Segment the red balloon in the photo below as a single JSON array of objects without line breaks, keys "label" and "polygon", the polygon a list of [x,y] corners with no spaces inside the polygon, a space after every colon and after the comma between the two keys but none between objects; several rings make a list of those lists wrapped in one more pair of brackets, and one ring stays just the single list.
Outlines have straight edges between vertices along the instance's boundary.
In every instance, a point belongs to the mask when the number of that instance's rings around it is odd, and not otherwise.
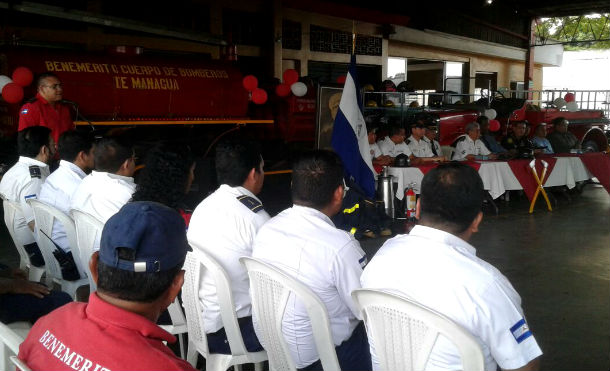
[{"label": "red balloon", "polygon": [[337,81],[337,83],[341,84],[345,84],[346,79],[346,75],[341,75],[343,76],[339,76],[336,81]]},{"label": "red balloon", "polygon": [[256,77],[252,75],[248,75],[243,78],[242,83],[245,89],[249,91],[254,91],[258,86],[258,81]]},{"label": "red balloon", "polygon": [[492,132],[498,131],[500,128],[500,123],[498,120],[492,119],[494,120],[489,120],[489,130]]},{"label": "red balloon", "polygon": [[267,100],[268,97],[266,91],[262,89],[258,88],[252,91],[252,101],[256,104],[264,104]]},{"label": "red balloon", "polygon": [[564,96],[564,100],[567,102],[571,102],[575,101],[575,95],[572,93],[568,93]]},{"label": "red balloon", "polygon": [[298,81],[299,77],[299,76],[298,72],[294,69],[288,69],[284,71],[283,76],[284,84],[286,84],[289,86]]},{"label": "red balloon", "polygon": [[5,85],[2,89],[2,96],[4,100],[8,103],[18,103],[23,99],[24,95],[23,88],[16,83],[12,82]]},{"label": "red balloon", "polygon": [[18,67],[13,71],[12,78],[13,82],[14,82],[22,87],[25,87],[31,84],[33,80],[33,74],[31,70],[29,68],[25,67]]},{"label": "red balloon", "polygon": [[284,83],[277,85],[275,89],[276,95],[283,97],[289,96],[291,94],[291,90],[290,85],[288,85]]}]

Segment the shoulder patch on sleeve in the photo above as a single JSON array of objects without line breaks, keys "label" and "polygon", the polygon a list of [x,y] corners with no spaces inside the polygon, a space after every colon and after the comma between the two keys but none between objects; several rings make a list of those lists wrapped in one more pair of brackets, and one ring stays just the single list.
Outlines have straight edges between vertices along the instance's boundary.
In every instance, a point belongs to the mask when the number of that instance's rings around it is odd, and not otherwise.
[{"label": "shoulder patch on sleeve", "polygon": [[517,343],[519,344],[529,337],[533,335],[532,334],[525,320],[525,319],[522,318],[510,328],[510,330]]},{"label": "shoulder patch on sleeve", "polygon": [[39,166],[33,165],[31,166],[29,166],[29,170],[31,178],[41,178],[41,170]]},{"label": "shoulder patch on sleeve", "polygon": [[364,269],[368,262],[367,256],[365,254],[360,260],[359,258],[359,263],[362,268],[363,269]]},{"label": "shoulder patch on sleeve", "polygon": [[23,109],[22,109],[20,113],[23,115],[27,114],[29,111],[29,109],[25,108]]},{"label": "shoulder patch on sleeve", "polygon": [[260,212],[258,211],[264,210],[262,203],[254,198],[246,195],[242,195],[237,197],[237,199],[249,209],[255,213]]}]

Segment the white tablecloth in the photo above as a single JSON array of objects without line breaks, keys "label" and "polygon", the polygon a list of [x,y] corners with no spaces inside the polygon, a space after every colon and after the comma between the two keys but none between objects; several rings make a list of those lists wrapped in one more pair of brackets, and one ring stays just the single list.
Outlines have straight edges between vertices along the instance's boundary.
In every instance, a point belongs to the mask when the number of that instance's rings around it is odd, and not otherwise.
[{"label": "white tablecloth", "polygon": [[[508,190],[521,190],[522,186],[517,179],[506,161],[482,161],[478,172],[482,179],[483,183],[484,189],[488,191],[494,200],[499,197]],[[552,172],[547,177],[545,183],[545,187],[559,186],[564,185],[571,189],[575,186],[576,182],[583,181],[592,178],[592,176],[578,157],[558,157]],[[404,190],[410,183],[414,183],[414,189],[416,193],[420,193],[420,186],[424,175],[420,169],[416,167],[400,168],[390,167],[388,173],[394,177],[394,181],[397,182],[396,195],[398,199],[402,200],[404,196]]]}]

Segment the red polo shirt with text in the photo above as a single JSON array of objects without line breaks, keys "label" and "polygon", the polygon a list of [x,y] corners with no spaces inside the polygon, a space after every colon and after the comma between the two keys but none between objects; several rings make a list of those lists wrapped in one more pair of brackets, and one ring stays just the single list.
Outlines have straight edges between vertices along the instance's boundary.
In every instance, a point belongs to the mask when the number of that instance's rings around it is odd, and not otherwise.
[{"label": "red polo shirt with text", "polygon": [[63,132],[74,129],[74,123],[73,123],[69,107],[59,102],[58,101],[53,108],[38,92],[34,102],[24,104],[20,110],[19,119],[18,132],[28,127],[35,126],[45,126],[52,130],[52,135],[56,143],[59,137]]},{"label": "red polo shirt with text", "polygon": [[111,370],[195,370],[189,363],[175,356],[163,342],[172,343],[176,341],[175,337],[144,317],[109,304],[101,299],[94,292],[89,299],[89,303],[70,303],[41,318],[37,321],[20,347],[18,358],[24,361],[33,371],[42,370],[102,371]]}]

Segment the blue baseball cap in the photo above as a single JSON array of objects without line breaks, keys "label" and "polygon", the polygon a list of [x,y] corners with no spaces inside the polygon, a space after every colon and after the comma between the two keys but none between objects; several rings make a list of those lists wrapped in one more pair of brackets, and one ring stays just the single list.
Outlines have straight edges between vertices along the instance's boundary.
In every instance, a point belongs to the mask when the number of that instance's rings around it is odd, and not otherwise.
[{"label": "blue baseball cap", "polygon": [[[191,250],[186,238],[186,226],[184,220],[178,212],[160,203],[145,201],[128,203],[107,221],[102,232],[99,254],[100,261],[109,266],[124,270],[136,272],[156,272],[169,270],[184,262],[187,251]],[[119,249],[123,251],[120,255]]]}]

